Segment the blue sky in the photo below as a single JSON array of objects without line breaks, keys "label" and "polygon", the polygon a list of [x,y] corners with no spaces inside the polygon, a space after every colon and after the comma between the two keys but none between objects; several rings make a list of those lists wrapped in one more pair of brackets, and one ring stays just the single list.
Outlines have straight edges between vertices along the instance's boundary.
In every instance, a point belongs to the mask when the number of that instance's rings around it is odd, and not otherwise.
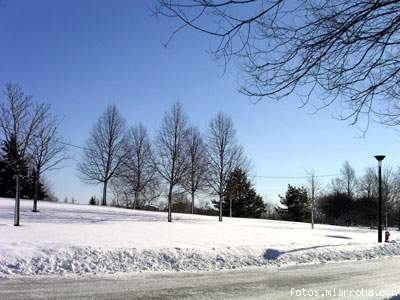
[{"label": "blue sky", "polygon": [[[347,159],[357,171],[376,164],[372,155],[383,153],[388,156],[384,163],[395,166],[400,164],[397,153],[400,145],[399,133],[392,128],[372,124],[365,137],[361,137],[362,132],[356,127],[332,117],[336,111],[332,107],[313,115],[311,108],[298,109],[299,102],[294,95],[279,102],[263,101],[255,105],[246,97],[238,93],[238,68],[233,62],[224,75],[220,62],[215,62],[206,52],[210,45],[210,38],[199,33],[187,31],[176,36],[167,49],[162,46],[175,26],[174,20],[158,19],[151,16],[152,1],[92,1],[88,0],[56,1],[2,0],[0,4],[0,82],[2,86],[9,81],[20,84],[26,92],[33,95],[35,99],[51,103],[54,112],[63,119],[61,134],[71,143],[82,145],[86,139],[93,124],[109,103],[116,103],[129,123],[143,122],[154,136],[164,112],[176,99],[182,103],[192,123],[204,131],[209,121],[220,110],[231,116],[237,129],[238,139],[255,166],[253,175],[284,176],[304,176],[306,170],[314,169],[319,174],[338,173],[342,163]],[[100,195],[100,188],[83,184],[77,176],[76,165],[80,157],[79,150],[70,149],[74,159],[64,162],[64,169],[51,172],[47,176],[55,192],[60,199],[74,197],[84,204],[92,194]],[[275,200],[278,193],[284,193],[287,183],[300,184],[305,180],[260,179],[254,178],[259,193]]]}]

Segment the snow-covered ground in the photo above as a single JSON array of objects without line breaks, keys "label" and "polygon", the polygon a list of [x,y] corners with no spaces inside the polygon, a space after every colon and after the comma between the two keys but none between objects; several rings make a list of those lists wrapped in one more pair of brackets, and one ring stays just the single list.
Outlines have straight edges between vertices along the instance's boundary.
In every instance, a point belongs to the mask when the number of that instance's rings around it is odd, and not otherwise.
[{"label": "snow-covered ground", "polygon": [[400,232],[391,231],[391,238],[399,242],[376,244],[377,232],[366,228],[351,228],[316,224],[316,229],[310,230],[310,224],[291,222],[249,219],[227,218],[221,223],[214,217],[179,214],[173,214],[173,223],[166,222],[167,217],[165,213],[128,210],[116,208],[39,202],[40,213],[31,213],[31,201],[21,201],[21,227],[13,227],[13,209],[14,201],[9,199],[0,199],[0,276],[19,274],[71,274],[152,271],[203,271],[258,266],[324,262],[378,258],[400,254]]}]

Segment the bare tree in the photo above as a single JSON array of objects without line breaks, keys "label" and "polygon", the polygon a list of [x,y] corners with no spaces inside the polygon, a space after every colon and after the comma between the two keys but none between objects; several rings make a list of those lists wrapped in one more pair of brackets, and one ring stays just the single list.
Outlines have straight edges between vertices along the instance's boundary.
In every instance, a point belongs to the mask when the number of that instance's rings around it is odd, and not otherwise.
[{"label": "bare tree", "polygon": [[168,222],[172,222],[172,214],[171,216],[173,190],[176,185],[182,183],[188,167],[188,161],[185,152],[185,141],[187,134],[187,120],[185,115],[179,102],[176,102],[172,107],[164,116],[160,129],[156,138],[155,147],[156,147],[155,164],[156,169],[160,176],[168,185]]},{"label": "bare tree", "polygon": [[114,179],[111,183],[110,188],[112,195],[112,206],[119,207],[131,208],[132,206],[130,196],[129,197],[130,192],[128,187],[122,183],[122,181],[118,178],[114,178]]},{"label": "bare tree", "polygon": [[[399,178],[398,169],[396,173],[391,166],[385,166],[382,171],[382,193],[383,203],[386,216],[387,215],[391,214],[394,210],[399,204],[398,202],[400,194],[399,182]],[[375,170],[374,175],[374,195],[377,199],[379,188],[379,180],[377,172]]]},{"label": "bare tree", "polygon": [[341,180],[342,185],[344,188],[348,197],[352,197],[354,193],[355,189],[357,185],[357,180],[355,172],[355,170],[353,169],[348,161],[345,161],[340,171],[341,175],[340,182]]},{"label": "bare tree", "polygon": [[220,112],[209,124],[209,130],[207,138],[208,164],[208,170],[207,183],[213,194],[219,195],[219,221],[222,221],[222,207],[224,190],[226,185],[226,181],[229,175],[235,168],[239,167],[246,170],[245,159],[242,147],[239,146],[236,141],[236,131],[235,131],[232,119]]},{"label": "bare tree", "polygon": [[334,192],[339,193],[343,193],[347,194],[348,197],[353,197],[355,191],[358,186],[358,182],[356,176],[355,171],[351,166],[348,161],[345,161],[342,166],[340,170],[340,176],[335,178],[331,181],[331,186]]},{"label": "bare tree", "polygon": [[[400,171],[399,169],[395,172],[391,166],[385,166],[382,173],[382,186],[383,198],[387,201],[391,203],[397,202],[399,200],[400,190]],[[372,198],[377,197],[378,193],[378,184],[379,182],[378,175],[375,169],[371,167],[367,167],[364,174],[358,182],[358,190],[361,196],[364,196],[368,198]]]},{"label": "bare tree", "polygon": [[142,124],[138,124],[133,127],[130,130],[127,137],[128,155],[120,175],[118,176],[120,180],[119,186],[124,185],[127,189],[129,194],[133,194],[133,199],[132,208],[142,208],[147,204],[151,203],[152,200],[159,196],[159,181],[156,170],[154,166],[152,149],[146,128]]},{"label": "bare tree", "polygon": [[[391,166],[387,166],[383,169],[382,180],[382,193],[384,204],[384,208],[386,217],[394,212],[399,208],[400,202],[400,170],[394,171]],[[370,167],[366,169],[364,174],[361,178],[358,183],[358,190],[361,197],[365,197],[369,199],[378,199],[379,184],[379,180],[377,172],[374,168]]]},{"label": "bare tree", "polygon": [[103,184],[103,195],[101,205],[107,205],[107,186],[110,180],[117,175],[121,168],[127,155],[125,130],[125,121],[115,105],[109,105],[106,110],[98,120],[94,126],[84,148],[82,162],[78,165],[78,169],[81,174],[84,181],[90,184]]},{"label": "bare tree", "polygon": [[366,197],[370,199],[371,198],[375,197],[377,192],[377,184],[378,180],[376,172],[374,168],[370,167],[367,167],[364,174],[358,182],[358,190],[361,195]]},{"label": "bare tree", "polygon": [[0,125],[2,134],[5,141],[11,144],[16,153],[15,161],[12,167],[15,173],[16,181],[15,209],[14,218],[14,226],[20,226],[20,177],[21,165],[23,161],[30,162],[29,149],[32,143],[33,138],[49,109],[49,105],[35,103],[30,96],[26,95],[18,85],[10,83],[7,83],[5,87],[5,99],[0,104]]},{"label": "bare tree", "polygon": [[212,51],[216,58],[229,62],[232,57],[237,57],[244,65],[244,74],[240,90],[244,94],[259,99],[266,98],[279,99],[293,93],[303,96],[304,105],[312,99],[317,99],[313,104],[320,109],[337,101],[343,106],[344,112],[340,117],[356,123],[362,115],[367,116],[367,123],[372,115],[378,121],[395,125],[400,123],[400,87],[398,83],[400,74],[400,61],[398,57],[398,47],[400,43],[400,3],[396,0],[365,1],[351,0],[324,1],[316,0],[240,0],[236,1],[218,0],[191,0],[187,1],[171,0],[160,0],[155,14],[178,19],[180,23],[168,41],[178,32],[186,28],[194,29],[215,38],[216,44]]},{"label": "bare tree", "polygon": [[60,122],[56,118],[48,113],[46,113],[39,125],[36,132],[33,136],[30,148],[31,163],[33,167],[34,177],[34,185],[33,212],[37,212],[38,191],[41,177],[46,171],[53,170],[59,167],[61,162],[67,159],[66,151],[66,147],[59,135],[58,131]]},{"label": "bare tree", "polygon": [[206,179],[207,165],[206,148],[201,134],[197,128],[191,127],[188,131],[187,137],[185,141],[186,151],[186,155],[188,158],[188,171],[186,175],[182,184],[184,188],[191,196],[191,213],[194,214],[195,206],[195,193],[205,187]]}]

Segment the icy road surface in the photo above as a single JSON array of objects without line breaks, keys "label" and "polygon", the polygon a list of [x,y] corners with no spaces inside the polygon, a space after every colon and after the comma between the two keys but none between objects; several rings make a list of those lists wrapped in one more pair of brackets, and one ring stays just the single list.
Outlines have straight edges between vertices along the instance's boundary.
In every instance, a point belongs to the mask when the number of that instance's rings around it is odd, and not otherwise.
[{"label": "icy road surface", "polygon": [[[240,271],[228,271],[193,273],[184,273],[178,272],[157,274],[117,275],[66,277],[20,277],[4,279],[0,279],[0,299],[95,299],[232,299],[360,299],[371,299],[398,298],[378,293],[400,292],[399,280],[400,276],[400,258],[388,258],[380,260],[302,266],[298,266]],[[321,296],[327,289],[333,293],[334,288],[337,294],[341,290],[370,290],[377,294],[362,297],[340,297],[336,296],[304,297],[291,297],[290,291],[294,289],[318,290]]]}]

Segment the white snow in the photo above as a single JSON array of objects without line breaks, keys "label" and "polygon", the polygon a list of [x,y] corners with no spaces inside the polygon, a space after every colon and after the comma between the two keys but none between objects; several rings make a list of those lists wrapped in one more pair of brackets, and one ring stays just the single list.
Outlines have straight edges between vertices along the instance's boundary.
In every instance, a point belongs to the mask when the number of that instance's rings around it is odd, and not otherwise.
[{"label": "white snow", "polygon": [[31,212],[32,201],[21,201],[21,227],[13,227],[13,211],[14,201],[10,199],[0,199],[0,276],[23,274],[71,274],[158,271],[204,271],[258,266],[306,263],[314,263],[377,258],[396,255],[400,255],[400,232],[392,230],[393,243],[376,244],[377,231],[366,228],[343,227],[317,224],[314,230],[310,230],[310,224],[302,223],[252,219],[226,218],[220,223],[215,217],[179,214],[173,214],[173,222],[168,224],[166,213],[140,211],[106,207],[39,202],[40,213]]}]

